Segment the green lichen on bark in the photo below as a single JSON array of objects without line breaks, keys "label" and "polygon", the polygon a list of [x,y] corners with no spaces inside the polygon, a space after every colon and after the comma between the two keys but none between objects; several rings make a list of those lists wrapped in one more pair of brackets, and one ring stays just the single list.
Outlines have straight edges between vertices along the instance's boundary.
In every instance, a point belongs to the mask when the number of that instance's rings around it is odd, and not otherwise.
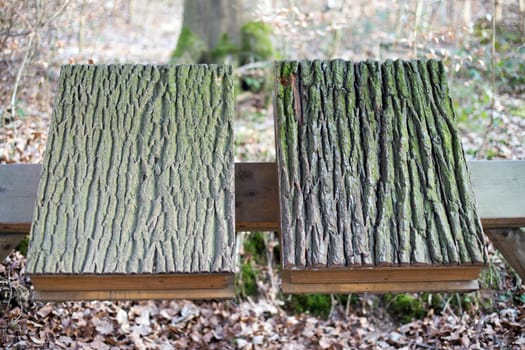
[{"label": "green lichen on bark", "polygon": [[285,269],[382,265],[392,266],[482,264],[486,262],[479,219],[476,213],[464,157],[455,124],[442,63],[432,60],[371,62],[355,63],[341,60],[280,62],[275,66],[277,156],[280,175],[283,262]]},{"label": "green lichen on bark", "polygon": [[63,66],[43,166],[32,231],[27,270],[31,274],[122,274],[230,272],[235,270],[233,202],[233,95],[231,67],[186,65],[175,66],[124,65],[91,66]]}]

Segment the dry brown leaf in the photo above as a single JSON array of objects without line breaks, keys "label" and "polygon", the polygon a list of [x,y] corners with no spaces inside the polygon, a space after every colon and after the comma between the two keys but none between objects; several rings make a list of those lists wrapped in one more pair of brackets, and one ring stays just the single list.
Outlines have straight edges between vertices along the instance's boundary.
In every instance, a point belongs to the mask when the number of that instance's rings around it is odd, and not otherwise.
[{"label": "dry brown leaf", "polygon": [[53,304],[47,303],[41,308],[37,311],[37,315],[43,318],[47,317],[53,310],[54,306]]},{"label": "dry brown leaf", "polygon": [[116,320],[118,324],[122,325],[128,323],[128,313],[124,310],[123,309],[119,309],[117,312],[116,316]]},{"label": "dry brown leaf", "polygon": [[180,338],[174,342],[174,345],[179,349],[186,349],[188,347],[189,343],[187,338],[186,337],[182,337]]},{"label": "dry brown leaf", "polygon": [[113,322],[111,320],[105,319],[100,319],[97,317],[93,317],[91,321],[95,327],[96,330],[102,335],[106,335],[111,334],[114,330]]},{"label": "dry brown leaf", "polygon": [[151,327],[143,325],[134,325],[136,326],[131,326],[131,333],[135,335],[145,336],[149,335],[152,331]]},{"label": "dry brown leaf", "polygon": [[461,338],[461,345],[466,348],[469,348],[470,346],[470,340],[468,336],[467,335],[463,335]]},{"label": "dry brown leaf", "polygon": [[29,336],[30,340],[35,344],[41,346],[45,344],[45,340],[40,338],[38,338],[34,336]]},{"label": "dry brown leaf", "polygon": [[323,336],[319,341],[319,345],[322,349],[326,349],[330,348],[331,344],[331,343],[328,337]]}]

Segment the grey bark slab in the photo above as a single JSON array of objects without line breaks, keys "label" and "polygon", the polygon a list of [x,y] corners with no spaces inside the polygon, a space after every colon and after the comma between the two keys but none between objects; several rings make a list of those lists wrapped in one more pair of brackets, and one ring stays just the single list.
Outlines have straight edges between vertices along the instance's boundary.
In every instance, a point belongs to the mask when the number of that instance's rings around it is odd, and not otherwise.
[{"label": "grey bark slab", "polygon": [[167,66],[141,65],[71,65],[62,68],[38,193],[29,249],[27,271],[31,274],[135,274],[235,272],[233,116],[233,87],[231,67],[195,65]]},{"label": "grey bark slab", "polygon": [[375,266],[478,265],[486,263],[482,231],[456,126],[443,66],[440,62],[432,60],[368,62],[356,63],[342,60],[324,61],[278,62],[275,66],[276,96],[275,109],[280,195],[283,266],[287,269]]}]

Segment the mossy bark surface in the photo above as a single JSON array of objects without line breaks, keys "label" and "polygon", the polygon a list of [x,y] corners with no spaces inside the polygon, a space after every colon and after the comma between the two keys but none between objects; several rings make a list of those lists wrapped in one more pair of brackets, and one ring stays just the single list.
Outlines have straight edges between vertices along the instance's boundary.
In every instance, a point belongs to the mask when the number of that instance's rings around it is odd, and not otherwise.
[{"label": "mossy bark surface", "polygon": [[32,231],[27,269],[30,274],[121,274],[231,272],[235,270],[234,202],[233,110],[232,76],[230,67],[185,65],[178,66],[122,65],[93,66],[63,66],[43,166]]},{"label": "mossy bark surface", "polygon": [[476,211],[465,161],[455,122],[442,63],[432,60],[371,62],[356,63],[342,60],[324,61],[278,62],[275,66],[276,95],[275,106],[278,163],[280,183],[283,266],[288,269],[335,267],[486,264],[481,227]]}]

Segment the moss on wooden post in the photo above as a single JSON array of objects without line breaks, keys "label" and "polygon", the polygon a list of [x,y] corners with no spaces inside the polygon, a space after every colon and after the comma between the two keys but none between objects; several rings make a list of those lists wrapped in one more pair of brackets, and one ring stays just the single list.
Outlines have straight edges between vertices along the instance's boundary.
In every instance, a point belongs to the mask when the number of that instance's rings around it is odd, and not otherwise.
[{"label": "moss on wooden post", "polygon": [[478,216],[475,210],[463,153],[454,120],[442,64],[435,60],[368,62],[355,63],[340,60],[322,61],[280,62],[276,64],[276,119],[278,162],[280,177],[283,262],[285,269],[332,267],[482,264],[486,262]]}]

